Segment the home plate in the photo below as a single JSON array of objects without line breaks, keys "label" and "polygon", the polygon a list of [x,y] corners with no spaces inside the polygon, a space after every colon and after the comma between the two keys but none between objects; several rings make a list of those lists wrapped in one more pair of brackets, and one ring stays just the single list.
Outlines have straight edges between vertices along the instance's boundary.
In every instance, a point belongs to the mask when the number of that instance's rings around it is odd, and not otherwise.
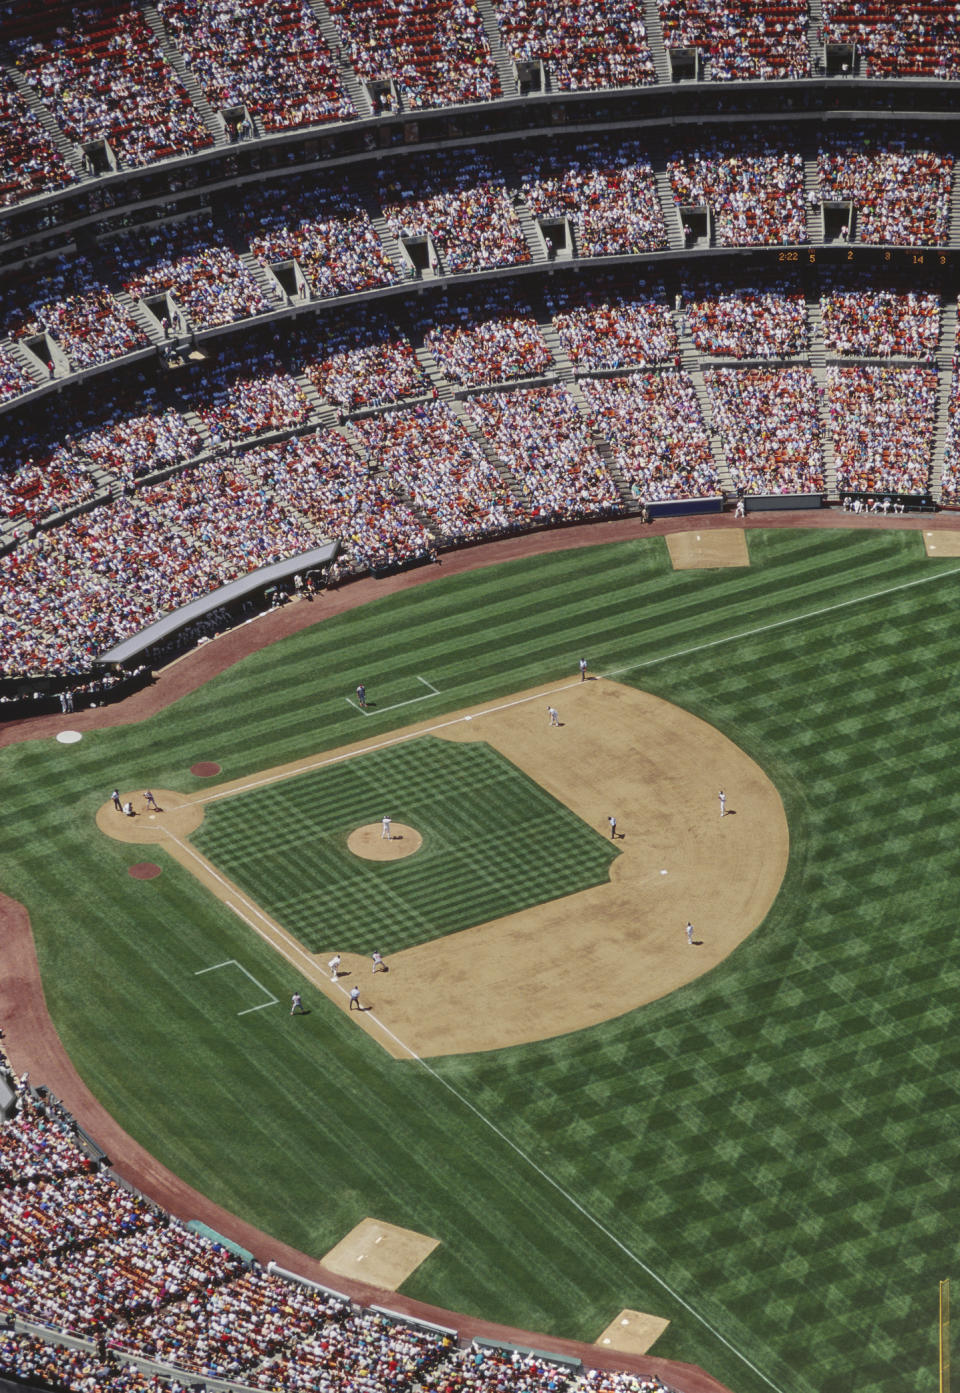
[{"label": "home plate", "polygon": [[669,1320],[630,1309],[623,1309],[594,1343],[597,1346],[628,1354],[645,1354],[669,1325]]}]

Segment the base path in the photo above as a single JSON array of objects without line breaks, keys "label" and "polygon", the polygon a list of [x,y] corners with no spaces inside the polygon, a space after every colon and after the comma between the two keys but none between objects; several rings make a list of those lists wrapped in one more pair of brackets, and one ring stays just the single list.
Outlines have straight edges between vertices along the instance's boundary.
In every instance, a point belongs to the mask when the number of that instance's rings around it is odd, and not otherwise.
[{"label": "base path", "polygon": [[[395,732],[390,744],[430,734],[452,741],[488,743],[605,837],[615,816],[617,856],[604,883],[391,955],[388,969],[364,990],[363,1010],[350,1016],[398,1059],[491,1050],[536,1041],[598,1024],[664,996],[715,966],[764,920],[785,874],[790,847],[786,818],[778,792],[757,764],[719,731],[673,704],[611,680],[597,679],[526,691]],[[345,985],[330,981],[324,963],[339,947],[333,942],[313,954],[189,844],[189,833],[200,825],[204,805],[347,759],[362,759],[368,745],[362,742],[206,789],[189,797],[161,791],[161,813],[118,814],[108,801],[96,813],[99,831],[123,840],[158,843],[342,1009],[349,1005]],[[355,829],[348,844],[358,854],[381,860],[411,854],[421,844],[417,830],[394,823],[387,841],[378,822]],[[367,960],[344,952],[342,970],[355,982]],[[539,827],[526,828],[524,854],[535,856]],[[559,708],[560,725],[549,724],[548,703]],[[726,816],[720,817],[719,788],[726,789]],[[690,920],[696,929],[690,944],[684,928]]]}]

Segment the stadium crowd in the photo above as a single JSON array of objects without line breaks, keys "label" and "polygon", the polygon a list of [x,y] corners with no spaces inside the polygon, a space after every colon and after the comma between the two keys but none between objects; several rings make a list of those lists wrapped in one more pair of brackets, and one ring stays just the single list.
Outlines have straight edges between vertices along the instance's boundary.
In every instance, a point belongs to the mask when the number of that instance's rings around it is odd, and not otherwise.
[{"label": "stadium crowd", "polygon": [[913,0],[909,6],[894,5],[878,0],[822,0],[822,34],[825,43],[855,46],[862,55],[862,71],[864,76],[888,78],[919,77],[955,80],[960,76],[960,17],[955,6],[935,0]]},{"label": "stadium crowd", "polygon": [[491,291],[482,297],[451,302],[445,299],[422,322],[424,346],[434,357],[447,381],[463,386],[486,385],[545,374],[552,366],[552,358],[530,306],[514,294]]},{"label": "stadium crowd", "polygon": [[437,539],[472,539],[485,535],[495,535],[530,522],[531,515],[514,496],[494,464],[490,462],[446,403],[433,402],[354,421],[354,428],[370,458],[413,503],[430,524]]},{"label": "stadium crowd", "polygon": [[708,356],[744,359],[783,358],[803,353],[808,345],[804,294],[786,287],[744,287],[731,290],[721,282],[692,291],[684,310],[684,326],[698,352]]},{"label": "stadium crowd", "polygon": [[[404,109],[417,109],[491,100],[501,95],[500,83],[485,34],[482,16],[473,0],[409,0],[395,5],[376,0],[330,0],[330,9],[346,38],[348,58],[353,68],[367,83],[393,83],[401,95]],[[393,109],[393,91],[388,87],[378,95],[377,111]]]},{"label": "stadium crowd", "polygon": [[657,80],[655,66],[646,33],[642,7],[613,0],[499,0],[495,8],[501,39],[515,62],[544,63],[549,70],[552,87],[561,91],[595,88],[649,85]]},{"label": "stadium crowd", "polygon": [[712,496],[723,492],[696,394],[688,373],[666,370],[657,372],[645,371],[622,377],[583,380],[579,385],[591,408],[593,418],[610,446],[614,461],[630,483],[633,494],[644,502]]},{"label": "stadium crowd", "polygon": [[930,358],[937,352],[940,330],[940,295],[933,291],[903,291],[871,286],[860,289],[831,289],[822,295],[820,301],[824,346],[828,352],[846,355],[873,357],[900,356]]},{"label": "stadium crowd", "polygon": [[25,199],[66,185],[78,179],[76,171],[64,160],[17,90],[4,74],[0,72],[0,207],[11,206]]},{"label": "stadium crowd", "polygon": [[208,147],[214,142],[174,69],[167,63],[159,42],[139,8],[128,0],[100,0],[97,4],[74,5],[55,3],[27,7],[5,21],[4,34],[20,71],[70,139],[79,147],[106,140],[120,163],[135,166]]},{"label": "stadium crowd", "polygon": [[623,507],[620,494],[589,436],[589,429],[568,391],[563,386],[545,386],[495,394],[477,394],[466,399],[463,406],[471,422],[516,479],[523,504],[533,518],[543,522],[616,515]]},{"label": "stadium crowd", "polygon": [[583,370],[618,369],[629,365],[650,366],[674,359],[679,351],[676,329],[661,286],[646,291],[640,280],[632,286],[600,282],[595,289],[572,294],[568,291],[547,292],[547,300],[561,344],[574,367]]},{"label": "stadium crowd", "polygon": [[808,76],[810,67],[806,32],[808,13],[807,0],[771,0],[763,5],[745,4],[740,0],[658,0],[665,45],[670,49],[693,49],[699,51],[702,61],[710,61],[709,76],[719,81],[746,80],[796,79]]},{"label": "stadium crowd", "polygon": [[736,488],[752,494],[823,492],[825,486],[817,387],[810,368],[797,366],[788,368],[712,369],[703,373],[715,423],[719,431]]},{"label": "stadium crowd", "polygon": [[389,166],[378,173],[381,206],[391,232],[397,239],[432,238],[448,275],[528,262],[531,257],[504,178],[485,153],[464,150],[424,156],[400,167]]},{"label": "stadium crowd", "polygon": [[842,491],[924,494],[929,491],[937,397],[937,373],[934,368],[862,365],[827,367],[827,402],[835,452],[838,489]]},{"label": "stadium crowd", "polygon": [[40,276],[5,286],[0,304],[7,333],[18,339],[48,333],[59,343],[74,369],[80,369],[116,358],[137,349],[149,346],[149,337],[133,316],[110,292],[102,282],[92,262],[85,255],[70,259],[60,257]]},{"label": "stadium crowd", "polygon": [[713,214],[715,239],[718,246],[804,243],[807,239],[804,199],[804,161],[798,150],[785,145],[772,130],[765,138],[723,139],[675,154],[666,165],[676,204],[681,207],[709,207]]},{"label": "stadium crowd", "polygon": [[252,449],[242,457],[244,470],[289,513],[307,519],[316,529],[318,537],[337,537],[341,542],[340,560],[347,570],[384,569],[427,556],[432,548],[432,538],[411,508],[396,494],[387,475],[373,471],[342,434],[335,430],[291,438],[281,444]]},{"label": "stadium crowd", "polygon": [[219,111],[245,107],[268,133],[357,116],[356,108],[342,84],[337,68],[308,0],[157,0],[157,9],[211,106]]},{"label": "stadium crowd", "polygon": [[586,142],[572,156],[560,157],[552,153],[524,155],[520,163],[523,196],[538,219],[569,219],[574,230],[578,255],[592,257],[666,249],[667,235],[652,166],[638,145],[631,143],[608,147]]},{"label": "stadium crowd", "polygon": [[283,185],[279,198],[276,191],[244,190],[244,196],[229,209],[248,241],[254,256],[264,267],[287,261],[297,261],[313,295],[319,298],[354,293],[399,282],[402,276],[390,261],[366,211],[348,188],[319,191],[300,179]]},{"label": "stadium crowd", "polygon": [[860,242],[899,245],[941,245],[947,241],[953,163],[953,156],[917,139],[898,138],[879,144],[862,132],[856,139],[818,150],[819,199],[828,202],[851,202],[856,208],[856,235]]},{"label": "stadium crowd", "polygon": [[321,329],[305,342],[301,352],[304,372],[321,396],[346,413],[396,402],[406,398],[433,394],[433,387],[416,357],[412,346],[385,317],[370,312],[352,317],[327,316]]}]

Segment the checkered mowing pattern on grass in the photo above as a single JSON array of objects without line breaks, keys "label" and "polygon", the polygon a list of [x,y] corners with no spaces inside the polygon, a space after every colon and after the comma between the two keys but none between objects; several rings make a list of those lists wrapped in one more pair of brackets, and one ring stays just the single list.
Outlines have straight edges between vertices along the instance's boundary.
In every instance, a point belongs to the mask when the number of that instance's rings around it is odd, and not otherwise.
[{"label": "checkered mowing pattern on grass", "polygon": [[[333,945],[339,950],[368,953],[377,947],[386,954],[605,882],[616,852],[611,843],[485,743],[461,745],[425,736],[390,749],[378,751],[213,804],[194,840],[201,852],[312,952]],[[347,836],[357,826],[379,822],[385,814],[420,831],[424,844],[415,855],[393,863],[359,859],[347,850]]]}]

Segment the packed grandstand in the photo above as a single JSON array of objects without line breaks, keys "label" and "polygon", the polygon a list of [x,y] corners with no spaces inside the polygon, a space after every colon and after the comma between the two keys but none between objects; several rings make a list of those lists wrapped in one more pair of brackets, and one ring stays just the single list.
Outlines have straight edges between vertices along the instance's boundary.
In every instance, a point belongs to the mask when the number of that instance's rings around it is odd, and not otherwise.
[{"label": "packed grandstand", "polygon": [[[960,69],[960,8],[937,0],[767,0],[404,0],[103,0],[94,4],[1,0],[0,42],[0,700],[101,701],[150,674],[151,651],[125,672],[103,670],[98,656],[156,620],[264,566],[337,542],[337,577],[419,563],[443,549],[515,531],[622,515],[811,501],[885,510],[960,505],[960,392],[955,343],[960,207],[953,112]],[[137,1390],[215,1375],[256,1388],[352,1387],[640,1393],[665,1387],[657,1378],[571,1370],[543,1359],[476,1349],[261,1271],[215,1242],[191,1233],[93,1164],[56,1108],[21,1084],[13,1117],[0,1128],[2,1374],[48,1387]],[[236,621],[239,612],[215,607],[184,641]],[[93,1337],[58,1346],[55,1332]]]}]

